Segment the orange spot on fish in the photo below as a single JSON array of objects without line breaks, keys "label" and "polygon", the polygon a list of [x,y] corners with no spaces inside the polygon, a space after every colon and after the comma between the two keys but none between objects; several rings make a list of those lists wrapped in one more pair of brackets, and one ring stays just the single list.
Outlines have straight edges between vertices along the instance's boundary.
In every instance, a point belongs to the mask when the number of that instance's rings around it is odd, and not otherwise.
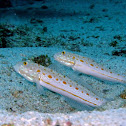
[{"label": "orange spot on fish", "polygon": [[98,98],[95,99],[98,100]]},{"label": "orange spot on fish", "polygon": [[56,81],[58,81],[58,78],[56,78]]},{"label": "orange spot on fish", "polygon": [[37,72],[40,72],[40,70],[37,70]]},{"label": "orange spot on fish", "polygon": [[45,75],[45,73],[41,73],[44,75]]},{"label": "orange spot on fish", "polygon": [[85,61],[81,60],[79,61],[83,62]]},{"label": "orange spot on fish", "polygon": [[82,93],[84,92],[82,91],[81,91]]},{"label": "orange spot on fish", "polygon": [[104,70],[102,67],[101,70]]},{"label": "orange spot on fish", "polygon": [[47,76],[50,78],[52,78],[52,76],[50,75]]},{"label": "orange spot on fish", "polygon": [[74,59],[75,59],[74,55],[73,58]]},{"label": "orange spot on fish", "polygon": [[69,86],[72,87],[72,85]]},{"label": "orange spot on fish", "polygon": [[89,95],[87,92],[86,95]]},{"label": "orange spot on fish", "polygon": [[75,89],[78,90],[77,86]]},{"label": "orange spot on fish", "polygon": [[65,80],[64,82],[63,80],[63,84],[66,84]]},{"label": "orange spot on fish", "polygon": [[91,64],[89,65],[93,66],[95,65]]}]

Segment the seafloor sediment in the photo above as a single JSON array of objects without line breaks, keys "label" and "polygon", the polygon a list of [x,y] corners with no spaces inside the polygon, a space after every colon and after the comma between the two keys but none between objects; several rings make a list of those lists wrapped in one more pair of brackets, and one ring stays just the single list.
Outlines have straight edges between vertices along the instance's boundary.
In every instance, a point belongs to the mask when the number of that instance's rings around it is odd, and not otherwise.
[{"label": "seafloor sediment", "polygon": [[44,126],[125,126],[126,124],[126,119],[125,112],[126,114],[126,109],[122,108],[118,109],[115,109],[107,110],[103,112],[94,111],[92,112],[82,111],[84,112],[78,112],[70,114],[60,114],[62,113],[56,114],[50,114],[34,112],[33,111],[24,113],[22,114],[14,114],[2,111],[0,111],[0,125],[3,126],[41,126],[39,125]]},{"label": "seafloor sediment", "polygon": [[[28,125],[28,123],[31,125],[37,125],[39,124],[43,125],[49,122],[44,120],[49,119],[51,124],[56,126],[56,123],[64,126],[66,122],[69,121],[74,125],[82,125],[83,123],[88,126],[89,125],[103,125],[104,121],[103,120],[107,118],[109,122],[105,121],[106,125],[113,124],[124,124],[125,120],[125,115],[124,117],[125,109],[125,99],[120,98],[120,94],[125,90],[125,86],[122,84],[118,84],[105,82],[98,80],[95,78],[83,75],[64,66],[54,60],[53,55],[58,52],[63,50],[59,48],[53,48],[35,47],[23,48],[9,48],[1,49],[0,56],[1,56],[0,65],[1,63],[0,70],[1,68],[0,74],[1,79],[0,86],[1,84],[0,93],[0,97],[1,95],[0,101],[1,115],[0,122],[1,120],[1,125],[7,123],[11,123],[15,125]],[[14,71],[13,67],[17,62],[39,56],[40,55],[48,55],[50,58],[52,63],[49,67],[57,71],[58,72],[68,76],[73,80],[75,80],[80,84],[84,85],[85,87],[90,89],[94,92],[101,97],[108,99],[107,103],[100,108],[98,108],[93,111],[89,111],[78,112],[78,110],[73,108],[67,103],[63,100],[61,96],[60,96],[55,93],[48,90],[46,96],[42,95],[38,92],[35,84],[31,83],[22,77]],[[97,60],[106,66],[113,64],[114,65],[110,67],[113,71],[116,66],[118,73],[123,74],[125,69],[120,70],[125,61],[120,63],[115,62],[119,59],[124,61],[124,57],[117,57],[114,61],[110,60],[111,56],[106,58],[103,62],[100,56],[101,55],[97,55]],[[96,50],[93,46],[89,54],[85,56],[88,56]],[[122,110],[118,108],[124,107]],[[51,114],[45,114],[49,112]],[[72,114],[66,114],[70,112]],[[119,121],[116,121],[118,117]],[[93,58],[95,61],[95,56]],[[78,53],[81,54],[83,53]]]}]

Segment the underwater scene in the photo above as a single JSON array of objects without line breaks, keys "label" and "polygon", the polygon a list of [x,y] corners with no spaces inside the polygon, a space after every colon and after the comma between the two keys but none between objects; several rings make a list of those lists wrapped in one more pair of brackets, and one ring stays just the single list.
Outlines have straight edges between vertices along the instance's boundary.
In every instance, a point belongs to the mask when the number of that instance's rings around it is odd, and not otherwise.
[{"label": "underwater scene", "polygon": [[126,126],[126,45],[126,0],[0,0],[0,126]]}]

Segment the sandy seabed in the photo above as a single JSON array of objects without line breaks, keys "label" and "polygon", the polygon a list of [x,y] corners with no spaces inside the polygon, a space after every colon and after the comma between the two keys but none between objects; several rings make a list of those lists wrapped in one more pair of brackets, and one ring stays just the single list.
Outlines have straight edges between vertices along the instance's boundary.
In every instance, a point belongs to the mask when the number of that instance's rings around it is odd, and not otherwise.
[{"label": "sandy seabed", "polygon": [[[53,57],[54,54],[63,50],[59,48],[30,47],[26,47],[22,48],[11,48],[1,49],[0,56],[1,54],[1,83],[0,81],[1,89],[0,87],[1,93],[0,105],[1,109],[0,116],[0,124],[13,124],[17,126],[19,125],[30,126],[39,125],[46,126],[47,124],[56,126],[57,125],[69,126],[70,124],[74,126],[89,126],[96,125],[107,126],[111,125],[116,126],[122,125],[122,126],[126,124],[126,116],[125,118],[126,108],[119,108],[124,105],[125,105],[125,101],[117,96],[125,89],[125,85],[117,84],[113,85],[104,83],[91,77],[84,76],[80,76],[81,81],[77,81],[81,83],[84,81],[86,87],[89,87],[88,83],[95,83],[93,86],[98,95],[108,99],[113,99],[108,101],[108,103],[100,108],[100,110],[86,111],[77,111],[77,109],[72,109],[70,105],[63,101],[61,97],[54,93],[47,90],[47,97],[40,95],[35,85],[30,83],[14,71],[13,67],[15,64],[23,59],[28,59],[29,57],[38,56],[42,54],[47,55],[51,58],[52,63],[50,67],[58,72],[64,71],[64,74],[70,77],[75,79],[79,77],[79,75],[71,69],[66,68],[62,65],[56,62]],[[102,91],[105,89],[109,89],[107,94]],[[118,67],[116,63],[114,64]],[[106,63],[103,64],[106,65]],[[93,47],[92,50],[93,52]]]}]

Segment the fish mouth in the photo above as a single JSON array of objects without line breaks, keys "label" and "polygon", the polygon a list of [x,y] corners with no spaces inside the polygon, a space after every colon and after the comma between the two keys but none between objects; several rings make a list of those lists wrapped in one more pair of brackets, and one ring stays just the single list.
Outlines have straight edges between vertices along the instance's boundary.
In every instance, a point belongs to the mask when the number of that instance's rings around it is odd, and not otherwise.
[{"label": "fish mouth", "polygon": [[19,70],[20,66],[21,65],[17,64],[13,66],[14,70],[18,73],[19,73]]},{"label": "fish mouth", "polygon": [[59,59],[60,55],[60,53],[58,53],[54,55],[54,59],[57,60]]},{"label": "fish mouth", "polygon": [[21,68],[23,64],[23,62],[18,62],[17,64],[13,66],[14,70],[19,73]]}]

